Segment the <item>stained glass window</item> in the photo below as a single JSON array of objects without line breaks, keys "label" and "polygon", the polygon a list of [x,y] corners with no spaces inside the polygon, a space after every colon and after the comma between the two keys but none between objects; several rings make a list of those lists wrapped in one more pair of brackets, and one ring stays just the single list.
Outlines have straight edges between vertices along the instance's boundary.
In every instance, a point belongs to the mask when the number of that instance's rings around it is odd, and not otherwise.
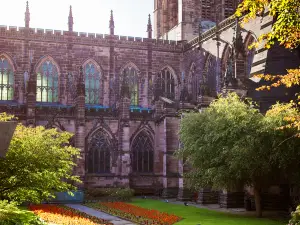
[{"label": "stained glass window", "polygon": [[175,82],[173,74],[172,74],[168,68],[165,68],[159,73],[157,79],[158,85],[162,92],[163,97],[165,97],[171,99],[175,99]]},{"label": "stained glass window", "polygon": [[138,83],[138,77],[136,69],[133,67],[127,67],[123,72],[123,78],[129,79],[128,80],[129,87],[130,93],[131,105],[135,106],[139,105],[139,99],[138,90],[139,92]]},{"label": "stained glass window", "polygon": [[37,68],[37,88],[36,101],[41,102],[58,102],[59,76],[57,67],[51,60],[47,59]]},{"label": "stained glass window", "polygon": [[153,172],[153,165],[154,161],[153,156],[153,146],[152,141],[148,133],[144,131],[141,131],[135,138],[132,143],[131,151],[132,151],[131,157],[132,164],[132,168],[133,172],[142,172],[146,173],[149,172]]},{"label": "stained glass window", "polygon": [[0,56],[0,100],[13,100],[14,86],[14,76],[13,67],[5,56]]},{"label": "stained glass window", "polygon": [[110,159],[112,146],[110,137],[108,135],[105,131],[101,130],[98,130],[92,137],[89,141],[88,146],[88,155],[87,160],[88,166],[87,164],[88,172],[91,173],[109,173],[110,171]]},{"label": "stained glass window", "polygon": [[85,101],[86,104],[100,104],[101,86],[101,73],[97,66],[92,62],[87,62],[84,67],[85,79],[85,90],[86,94]]}]

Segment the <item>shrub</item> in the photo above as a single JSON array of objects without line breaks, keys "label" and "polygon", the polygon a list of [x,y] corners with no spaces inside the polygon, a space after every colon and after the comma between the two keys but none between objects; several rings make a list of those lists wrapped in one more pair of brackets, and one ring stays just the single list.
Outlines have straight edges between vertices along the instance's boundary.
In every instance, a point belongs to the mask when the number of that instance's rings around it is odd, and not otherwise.
[{"label": "shrub", "polygon": [[291,218],[288,225],[300,225],[300,205],[299,205],[294,212],[291,213]]},{"label": "shrub", "polygon": [[85,195],[86,199],[91,199],[96,200],[101,199],[116,200],[120,200],[127,201],[131,199],[134,195],[134,190],[129,188],[92,188],[85,191]]},{"label": "shrub", "polygon": [[11,202],[5,201],[0,201],[0,225],[14,225],[18,224],[27,225],[44,225],[45,223],[43,222],[33,213],[29,211],[18,208],[16,204]]}]

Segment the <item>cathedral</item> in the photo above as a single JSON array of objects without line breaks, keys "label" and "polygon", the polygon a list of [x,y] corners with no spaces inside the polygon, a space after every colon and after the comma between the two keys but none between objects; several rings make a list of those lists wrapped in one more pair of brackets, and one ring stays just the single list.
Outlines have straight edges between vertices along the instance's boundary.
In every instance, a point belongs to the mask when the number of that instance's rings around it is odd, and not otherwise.
[{"label": "cathedral", "polygon": [[[299,57],[292,53],[276,48],[269,50],[262,48],[249,51],[248,46],[255,41],[260,34],[272,26],[272,20],[264,14],[251,24],[241,28],[236,18],[231,17],[240,1],[237,0],[154,0],[154,19],[145,17],[146,38],[116,35],[114,31],[115,25],[112,10],[108,25],[109,29],[108,34],[83,33],[74,31],[72,10],[70,6],[67,31],[30,28],[30,9],[27,1],[24,27],[0,26],[0,111],[12,113],[28,126],[43,126],[73,133],[71,144],[80,149],[82,158],[78,161],[75,173],[79,175],[83,182],[83,188],[100,187],[129,187],[142,194],[159,194],[165,197],[174,197],[187,200],[190,196],[184,185],[183,172],[190,169],[174,156],[174,152],[179,148],[179,139],[180,109],[202,110],[219,94],[235,91],[242,96],[248,96],[258,99],[262,112],[279,98],[285,99],[288,93],[280,95],[264,94],[257,95],[254,90],[258,83],[252,76],[258,73],[285,73],[285,69],[299,65]],[[225,207],[234,207],[243,205],[244,192],[216,192],[204,187],[199,193],[199,201],[203,203],[212,203],[216,201]],[[287,66],[277,63],[283,58],[287,59]]]}]

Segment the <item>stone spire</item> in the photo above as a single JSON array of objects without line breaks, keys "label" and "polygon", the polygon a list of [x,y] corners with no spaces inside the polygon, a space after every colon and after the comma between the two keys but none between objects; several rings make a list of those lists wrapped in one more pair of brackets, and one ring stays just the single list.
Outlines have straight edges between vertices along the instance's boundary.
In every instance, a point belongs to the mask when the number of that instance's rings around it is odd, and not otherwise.
[{"label": "stone spire", "polygon": [[148,38],[150,38],[151,40],[152,36],[152,30],[151,17],[149,13],[148,18],[148,24],[147,26]]},{"label": "stone spire", "polygon": [[69,32],[73,32],[73,23],[74,25],[73,21],[72,8],[71,4],[70,7],[70,8],[68,20],[68,24]]},{"label": "stone spire", "polygon": [[29,28],[30,16],[29,8],[29,4],[27,0],[26,5],[25,20],[25,28]]},{"label": "stone spire", "polygon": [[114,25],[113,10],[111,10],[110,21],[109,21],[110,35],[114,35],[114,30],[115,26]]}]

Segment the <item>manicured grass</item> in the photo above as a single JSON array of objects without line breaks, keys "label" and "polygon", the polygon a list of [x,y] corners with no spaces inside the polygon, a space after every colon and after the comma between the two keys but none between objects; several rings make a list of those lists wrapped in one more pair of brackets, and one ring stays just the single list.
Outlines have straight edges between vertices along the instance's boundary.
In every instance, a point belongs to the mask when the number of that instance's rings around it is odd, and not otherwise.
[{"label": "manicured grass", "polygon": [[284,225],[288,223],[286,223],[268,219],[262,218],[261,219],[253,217],[249,217],[240,215],[226,213],[205,209],[201,209],[196,207],[190,206],[178,205],[170,203],[166,203],[158,200],[146,199],[134,199],[131,204],[145,208],[158,210],[162,212],[166,212],[174,214],[185,219],[175,224],[178,225],[195,225],[199,224],[204,225]]}]

